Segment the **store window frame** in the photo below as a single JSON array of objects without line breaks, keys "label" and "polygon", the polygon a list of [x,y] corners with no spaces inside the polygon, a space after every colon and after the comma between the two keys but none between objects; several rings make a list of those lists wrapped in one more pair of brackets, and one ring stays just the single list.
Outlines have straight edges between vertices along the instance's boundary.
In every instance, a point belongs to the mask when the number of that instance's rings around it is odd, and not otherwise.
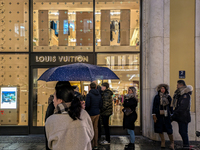
[{"label": "store window frame", "polygon": [[[46,52],[33,52],[33,0],[29,0],[29,51],[25,52],[10,52],[0,51],[0,54],[28,54],[29,56],[29,104],[28,108],[29,113],[28,118],[28,126],[0,126],[0,131],[2,135],[17,135],[36,134],[40,134],[44,133],[44,127],[35,127],[32,125],[33,121],[33,103],[33,75],[33,69],[36,68],[42,68],[51,67],[49,66],[35,66],[31,65],[32,58],[32,54],[41,53],[39,54],[43,54]],[[140,126],[135,128],[136,134],[142,135],[142,127],[143,123],[142,118],[142,104],[143,100],[142,93],[142,82],[143,84],[142,75],[142,65],[143,67],[142,60],[142,10],[142,0],[138,0],[140,1],[140,11],[139,9],[140,15],[140,47],[139,51],[135,52],[127,51],[116,52],[119,53],[128,53],[132,54],[136,53],[140,55],[140,96],[141,100],[140,111],[141,115],[140,116]],[[96,52],[95,51],[96,46],[95,43],[95,6],[96,2],[97,1],[93,0],[93,52],[93,56],[95,66],[97,63],[97,54],[101,54],[101,52]],[[112,126],[111,129],[111,133],[118,134],[122,134],[126,132],[122,132],[123,128],[119,126]],[[68,53],[75,54],[79,54],[80,52],[65,52]],[[113,53],[109,51],[107,52],[102,52],[103,53]],[[86,52],[82,52],[80,53],[88,53]],[[119,129],[122,129],[122,130],[119,131]],[[59,53],[61,52],[57,52],[55,53]],[[53,67],[55,66],[50,66]]]}]

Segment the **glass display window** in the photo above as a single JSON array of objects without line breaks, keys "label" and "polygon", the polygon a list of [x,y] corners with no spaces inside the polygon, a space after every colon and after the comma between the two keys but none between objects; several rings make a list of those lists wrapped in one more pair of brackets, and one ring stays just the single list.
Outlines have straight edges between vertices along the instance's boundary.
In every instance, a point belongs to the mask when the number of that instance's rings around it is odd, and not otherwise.
[{"label": "glass display window", "polygon": [[95,11],[96,9],[95,16],[95,42],[96,44],[95,51],[99,52],[103,52],[108,51],[106,52],[119,51],[139,51],[140,40],[140,4],[139,0],[127,0],[119,1],[115,0],[111,2],[112,1],[108,1],[96,0],[95,7],[96,5]]},{"label": "glass display window", "polygon": [[108,80],[98,81],[98,83],[104,82],[108,82],[110,86],[110,88],[113,92],[113,114],[110,118],[109,124],[112,126],[122,126],[123,122],[123,111],[122,113],[124,97],[127,93],[129,87],[133,86],[135,87],[137,91],[138,105],[136,109],[136,111],[138,115],[138,119],[137,119],[135,124],[136,126],[140,126],[140,62],[140,55],[138,54],[117,54],[109,53],[107,54],[97,54],[97,65],[107,67],[113,71],[120,79],[121,80]]},{"label": "glass display window", "polygon": [[93,1],[90,0],[82,2],[82,1],[61,2],[55,2],[47,1],[49,2],[43,1],[33,0],[33,51],[42,52],[52,51],[63,52],[93,52]]}]

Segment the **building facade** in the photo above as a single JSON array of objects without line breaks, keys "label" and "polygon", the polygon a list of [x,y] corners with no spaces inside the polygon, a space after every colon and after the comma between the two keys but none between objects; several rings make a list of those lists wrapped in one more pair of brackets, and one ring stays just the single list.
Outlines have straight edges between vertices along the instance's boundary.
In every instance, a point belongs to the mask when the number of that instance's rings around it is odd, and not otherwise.
[{"label": "building facade", "polygon": [[[114,107],[114,111],[109,121],[112,134],[127,134],[122,128],[123,115],[122,110],[123,97],[127,92],[128,86],[135,86],[137,89],[137,94],[139,101],[137,109],[138,117],[136,124],[136,133],[154,139],[159,139],[153,130],[153,122],[151,114],[153,99],[156,93],[156,86],[161,83],[166,83],[170,85],[170,93],[172,97],[176,87],[176,82],[179,78],[179,71],[185,72],[185,81],[194,87],[194,92],[192,97],[191,106],[192,121],[189,126],[190,140],[196,140],[194,132],[200,129],[198,116],[200,112],[197,108],[200,104],[198,100],[198,86],[199,78],[198,65],[200,64],[198,56],[198,38],[200,33],[198,33],[198,12],[200,5],[200,0],[126,0],[18,0],[0,0],[0,62],[1,73],[0,78],[1,91],[0,118],[0,132],[3,134],[39,134],[44,132],[45,116],[46,109],[48,105],[48,97],[53,93],[56,82],[46,82],[37,80],[44,71],[51,67],[67,64],[83,62],[107,67],[114,71],[121,80],[105,80],[110,83],[110,87],[114,93],[113,99]],[[83,82],[71,81],[71,84],[79,86],[81,92],[88,91],[89,82]],[[173,123],[174,130],[176,139],[180,139],[176,129],[177,125]],[[101,84],[103,81],[97,79],[97,84]]]}]

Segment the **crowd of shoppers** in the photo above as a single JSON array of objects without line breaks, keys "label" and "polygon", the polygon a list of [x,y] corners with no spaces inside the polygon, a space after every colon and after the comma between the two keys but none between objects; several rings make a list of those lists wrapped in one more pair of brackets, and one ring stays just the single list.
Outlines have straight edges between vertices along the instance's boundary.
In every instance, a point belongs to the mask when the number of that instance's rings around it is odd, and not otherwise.
[{"label": "crowd of shoppers", "polygon": [[[87,150],[98,149],[98,141],[101,139],[101,123],[105,131],[105,140],[99,142],[101,145],[109,145],[111,141],[110,138],[110,134],[109,119],[113,112],[113,93],[109,88],[109,84],[106,82],[102,83],[101,87],[94,82],[91,83],[89,87],[89,94],[85,90],[82,96],[77,85],[72,87],[68,81],[60,81],[56,83],[54,95],[51,95],[48,101],[49,105],[47,109],[45,118],[46,124],[45,122],[46,149],[61,150],[69,149],[74,150]],[[179,128],[179,132],[183,141],[183,147],[189,147],[188,130],[188,124],[191,120],[190,111],[190,105],[192,90],[193,90],[191,86],[187,86],[183,80],[179,80],[177,83],[177,89],[172,99],[169,93],[169,86],[165,84],[158,85],[156,95],[153,102],[152,114],[154,123],[154,131],[159,134],[161,141],[161,147],[164,148],[165,144],[164,132],[167,132],[170,142],[170,149],[174,149],[174,144],[173,131],[171,121],[177,121]],[[136,87],[128,87],[128,94],[124,97],[123,108],[122,110],[124,114],[123,121],[123,128],[126,129],[130,137],[130,143],[125,146],[125,150],[135,150],[135,122],[137,118],[136,108],[138,103]]]}]

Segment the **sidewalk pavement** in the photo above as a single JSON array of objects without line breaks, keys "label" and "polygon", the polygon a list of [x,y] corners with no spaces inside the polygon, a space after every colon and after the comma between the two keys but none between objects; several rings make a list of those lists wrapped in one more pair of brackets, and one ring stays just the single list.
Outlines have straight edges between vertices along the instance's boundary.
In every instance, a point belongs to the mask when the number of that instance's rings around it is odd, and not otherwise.
[{"label": "sidewalk pavement", "polygon": [[[44,135],[30,135],[26,136],[0,136],[0,150],[45,150],[45,140]],[[160,146],[160,142],[149,140],[149,139],[142,136],[136,136],[135,149],[136,150],[169,150],[168,146],[169,147],[170,143],[168,140],[166,143],[166,148],[165,149],[161,149]],[[125,145],[129,143],[129,139],[128,136],[112,136],[111,139],[111,144],[109,145],[103,146],[99,146],[99,150],[124,150]],[[175,141],[175,146],[176,150],[200,150],[200,142],[191,142],[189,143],[194,146],[192,147],[194,148],[186,149],[181,148],[182,141]]]}]

